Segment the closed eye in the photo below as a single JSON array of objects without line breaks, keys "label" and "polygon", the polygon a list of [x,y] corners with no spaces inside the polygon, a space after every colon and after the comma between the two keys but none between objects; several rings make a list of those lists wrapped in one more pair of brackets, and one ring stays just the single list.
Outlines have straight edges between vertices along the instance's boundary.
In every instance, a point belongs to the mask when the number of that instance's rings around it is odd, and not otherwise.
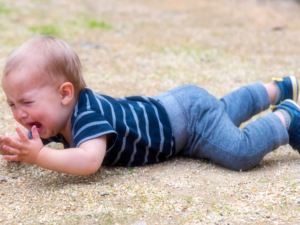
[{"label": "closed eye", "polygon": [[30,104],[34,102],[32,102],[25,102],[22,104]]}]

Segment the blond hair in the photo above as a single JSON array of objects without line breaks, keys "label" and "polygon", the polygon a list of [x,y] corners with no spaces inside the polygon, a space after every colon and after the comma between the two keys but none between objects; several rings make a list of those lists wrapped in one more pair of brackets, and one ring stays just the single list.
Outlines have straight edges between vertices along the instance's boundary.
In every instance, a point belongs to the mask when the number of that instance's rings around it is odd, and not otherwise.
[{"label": "blond hair", "polygon": [[49,75],[51,79],[57,79],[57,78],[65,80],[73,84],[74,88],[76,94],[79,94],[86,86],[85,82],[83,78],[81,63],[77,54],[73,48],[63,41],[57,38],[49,36],[41,36],[30,39],[13,52],[8,58],[4,69],[3,76],[7,76],[11,72],[16,69],[29,58],[32,56],[43,58],[43,68]]}]

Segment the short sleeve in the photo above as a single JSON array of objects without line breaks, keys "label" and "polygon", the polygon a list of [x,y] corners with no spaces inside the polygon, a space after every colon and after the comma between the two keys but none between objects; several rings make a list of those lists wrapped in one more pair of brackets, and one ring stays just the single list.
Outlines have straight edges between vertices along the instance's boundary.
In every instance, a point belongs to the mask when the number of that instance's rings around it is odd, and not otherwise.
[{"label": "short sleeve", "polygon": [[117,133],[108,120],[102,115],[98,112],[94,111],[84,111],[81,113],[79,112],[76,117],[72,118],[75,120],[72,123],[72,133],[75,146],[78,147],[84,142],[88,140],[92,139],[108,134],[113,134],[112,140],[109,142],[107,148],[110,149],[113,147],[117,138]]}]

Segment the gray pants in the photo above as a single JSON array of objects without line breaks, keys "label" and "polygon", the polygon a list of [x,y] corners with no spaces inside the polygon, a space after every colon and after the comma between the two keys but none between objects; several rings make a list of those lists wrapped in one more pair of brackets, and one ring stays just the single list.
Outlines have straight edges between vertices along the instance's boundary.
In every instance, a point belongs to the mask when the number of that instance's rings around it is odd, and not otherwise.
[{"label": "gray pants", "polygon": [[260,83],[256,83],[251,85],[245,86],[225,96],[219,100],[200,87],[192,85],[185,85],[153,97],[164,105],[169,116],[175,137],[176,153],[182,152],[183,155],[193,157],[209,159],[224,166],[234,170],[248,170],[256,166],[263,158],[266,154],[282,145],[287,144],[289,137],[286,129],[278,117],[272,113],[261,117],[255,121],[250,123],[241,130],[238,128],[242,122],[247,121],[253,116],[270,107],[270,100],[267,92],[264,86]]}]

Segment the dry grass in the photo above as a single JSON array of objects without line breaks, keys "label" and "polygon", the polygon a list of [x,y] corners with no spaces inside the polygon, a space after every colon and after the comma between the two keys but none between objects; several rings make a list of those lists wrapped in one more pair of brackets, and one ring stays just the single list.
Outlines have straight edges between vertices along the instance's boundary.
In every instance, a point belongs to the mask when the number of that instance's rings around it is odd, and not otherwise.
[{"label": "dry grass", "polygon": [[[73,1],[65,0],[36,0],[8,1],[0,0],[0,69],[2,70],[7,56],[17,47],[29,38],[41,34],[54,35],[63,39],[73,46],[81,58],[88,86],[97,92],[117,97],[133,95],[146,95],[151,96],[183,84],[192,83],[203,87],[216,96],[220,97],[244,85],[254,82],[268,82],[272,76],[284,76],[293,74],[300,80],[299,58],[300,46],[300,7],[295,1],[287,0],[227,0],[203,1],[191,0],[153,0],[149,1],[133,0],[77,0]],[[239,224],[287,224],[300,224],[300,192],[299,155],[288,146],[283,146],[265,157],[262,163],[251,171],[238,173],[205,161],[182,158],[176,158],[167,163],[137,168],[102,168],[92,176],[72,176],[44,170],[31,165],[9,165],[0,157],[0,201],[0,223],[7,224],[77,224],[133,224],[139,221],[144,221],[148,224],[196,224],[200,223]],[[1,135],[11,135],[16,125],[6,104],[4,93],[0,90]]]}]

